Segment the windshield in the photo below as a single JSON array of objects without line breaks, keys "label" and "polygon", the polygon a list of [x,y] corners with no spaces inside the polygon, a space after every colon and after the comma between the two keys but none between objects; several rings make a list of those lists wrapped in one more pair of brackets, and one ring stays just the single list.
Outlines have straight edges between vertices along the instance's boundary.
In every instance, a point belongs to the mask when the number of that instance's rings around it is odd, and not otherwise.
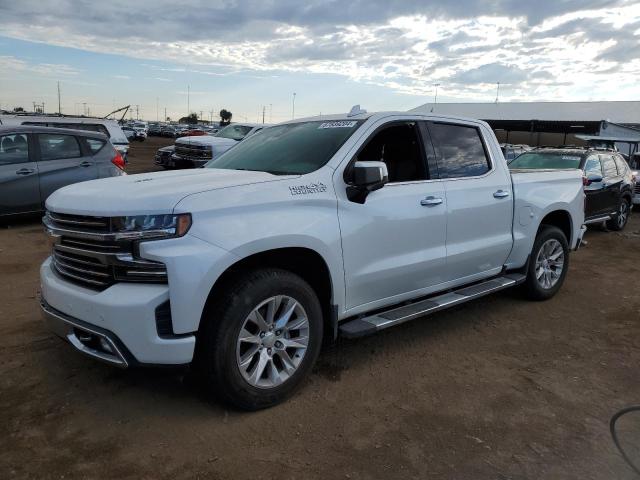
[{"label": "windshield", "polygon": [[310,173],[325,165],[336,152],[357,129],[363,121],[349,121],[331,122],[313,121],[282,125],[266,128],[252,135],[217,159],[213,160],[205,166],[211,168],[262,171],[278,175],[297,175]]},{"label": "windshield", "polygon": [[218,132],[213,136],[236,140],[238,141],[243,139],[252,129],[253,127],[249,126],[235,125],[229,125]]},{"label": "windshield", "polygon": [[578,169],[582,160],[582,156],[565,152],[529,152],[520,155],[509,164],[509,169]]}]

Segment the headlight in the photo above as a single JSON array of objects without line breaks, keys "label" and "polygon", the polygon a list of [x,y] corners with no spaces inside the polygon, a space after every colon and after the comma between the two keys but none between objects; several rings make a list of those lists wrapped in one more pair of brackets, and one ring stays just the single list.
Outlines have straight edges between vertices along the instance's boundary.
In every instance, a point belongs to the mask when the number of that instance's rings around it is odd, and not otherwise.
[{"label": "headlight", "polygon": [[165,238],[182,237],[187,233],[191,225],[191,214],[146,215],[115,217],[111,218],[112,226],[112,231],[116,236],[118,240],[135,239]]}]

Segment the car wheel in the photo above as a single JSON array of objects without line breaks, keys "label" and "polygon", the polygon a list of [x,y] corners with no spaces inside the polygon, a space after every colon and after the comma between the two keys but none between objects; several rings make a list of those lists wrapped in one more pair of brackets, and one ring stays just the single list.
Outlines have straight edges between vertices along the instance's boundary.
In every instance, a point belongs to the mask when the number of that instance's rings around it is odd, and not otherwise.
[{"label": "car wheel", "polygon": [[608,229],[615,231],[620,231],[624,229],[627,223],[629,217],[630,211],[630,202],[625,198],[623,198],[620,203],[618,209],[617,214],[606,223]]},{"label": "car wheel", "polygon": [[270,407],[281,402],[292,394],[311,370],[319,353],[322,342],[323,324],[320,304],[314,291],[302,278],[290,272],[276,269],[250,271],[230,282],[222,295],[216,295],[205,312],[196,354],[199,370],[206,387],[212,394],[233,405],[245,410],[256,410]]},{"label": "car wheel", "polygon": [[529,298],[533,300],[546,300],[554,296],[563,284],[569,265],[569,249],[567,240],[564,234],[559,228],[551,226],[543,226],[536,238],[531,254],[527,271],[527,278],[525,282],[525,287]]}]

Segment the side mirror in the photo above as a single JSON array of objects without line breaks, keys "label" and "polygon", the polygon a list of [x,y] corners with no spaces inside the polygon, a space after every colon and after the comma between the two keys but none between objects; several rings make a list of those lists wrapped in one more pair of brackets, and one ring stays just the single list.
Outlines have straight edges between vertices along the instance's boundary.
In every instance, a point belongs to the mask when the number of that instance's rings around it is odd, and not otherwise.
[{"label": "side mirror", "polygon": [[388,181],[388,172],[386,164],[380,161],[355,161],[353,172],[354,174],[354,180],[353,184],[357,187],[364,188],[369,191],[373,191],[383,187]]},{"label": "side mirror", "polygon": [[601,175],[593,174],[589,174],[586,178],[586,184],[587,186],[592,184],[593,183],[598,183],[603,181],[603,177]]},{"label": "side mirror", "polygon": [[383,187],[388,181],[388,172],[386,164],[380,161],[356,161],[353,166],[353,183],[347,187],[347,196],[350,201],[357,203],[364,204],[367,197],[370,193]]}]

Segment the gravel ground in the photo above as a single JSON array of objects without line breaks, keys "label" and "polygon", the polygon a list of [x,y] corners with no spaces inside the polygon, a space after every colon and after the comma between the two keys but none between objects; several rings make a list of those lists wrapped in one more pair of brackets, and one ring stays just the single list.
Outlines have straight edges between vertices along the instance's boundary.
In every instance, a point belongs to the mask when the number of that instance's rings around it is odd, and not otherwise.
[{"label": "gravel ground", "polygon": [[[81,356],[44,329],[37,302],[39,264],[49,251],[38,217],[14,220],[0,227],[0,478],[263,479],[338,478],[433,479],[617,479],[636,478],[613,447],[608,431],[608,419],[619,407],[640,402],[640,301],[635,283],[640,267],[634,253],[640,246],[640,216],[632,218],[624,234],[595,230],[587,233],[588,246],[571,256],[571,267],[564,287],[554,299],[541,303],[529,303],[516,292],[505,292],[356,341],[344,342],[325,350],[314,373],[295,397],[274,409],[250,414],[233,411],[206,397],[177,370],[117,370]],[[150,138],[147,142],[132,145],[129,171],[151,170],[153,151],[170,141]],[[621,420],[622,439],[640,464],[640,415]]]}]

